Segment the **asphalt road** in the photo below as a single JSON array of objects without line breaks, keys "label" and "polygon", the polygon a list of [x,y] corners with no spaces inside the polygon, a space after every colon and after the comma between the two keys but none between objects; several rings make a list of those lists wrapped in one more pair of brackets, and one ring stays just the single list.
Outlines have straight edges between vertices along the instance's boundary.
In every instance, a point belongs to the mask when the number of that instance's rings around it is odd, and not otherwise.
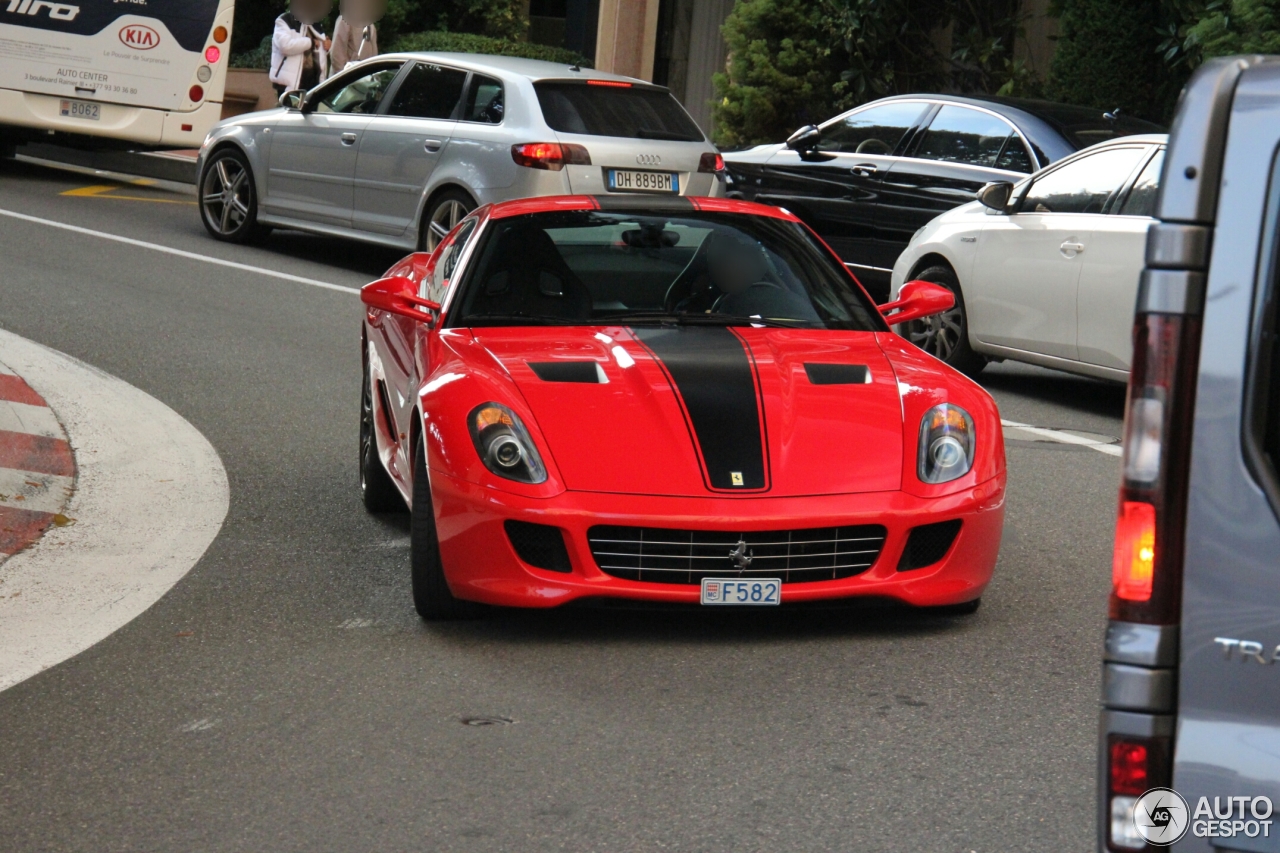
[{"label": "asphalt road", "polygon": [[[530,851],[991,851],[1086,850],[1093,844],[1096,710],[1119,460],[1087,448],[1011,439],[1007,523],[997,575],[975,617],[941,618],[870,609],[753,613],[574,611],[507,615],[482,621],[428,626],[417,619],[409,597],[407,517],[372,518],[359,505],[356,470],[360,306],[356,297],[0,216],[0,326],[114,373],[171,406],[209,437],[229,472],[232,505],[223,530],[199,564],[159,603],[97,647],[0,694],[0,842],[5,851]],[[60,193],[107,182],[21,164],[0,164],[0,208],[356,288],[389,267],[399,253],[282,232],[260,247],[225,247],[204,235],[191,197],[135,187],[68,197]],[[1118,436],[1124,389],[1031,368],[998,364],[983,377],[1007,420]]]}]

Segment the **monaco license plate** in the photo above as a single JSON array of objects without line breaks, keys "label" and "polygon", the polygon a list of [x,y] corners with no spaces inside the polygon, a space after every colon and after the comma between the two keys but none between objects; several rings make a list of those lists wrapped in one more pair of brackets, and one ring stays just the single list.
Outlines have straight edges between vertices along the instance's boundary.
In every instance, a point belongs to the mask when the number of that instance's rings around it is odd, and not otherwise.
[{"label": "monaco license plate", "polygon": [[678,177],[674,173],[611,169],[608,172],[608,190],[614,192],[650,192],[679,194]]},{"label": "monaco license plate", "polygon": [[100,120],[100,104],[75,100],[61,99],[60,104],[60,116],[96,121]]},{"label": "monaco license plate", "polygon": [[778,605],[780,601],[781,580],[774,578],[743,579],[735,578],[704,578],[701,583],[701,605],[754,605],[761,606]]}]

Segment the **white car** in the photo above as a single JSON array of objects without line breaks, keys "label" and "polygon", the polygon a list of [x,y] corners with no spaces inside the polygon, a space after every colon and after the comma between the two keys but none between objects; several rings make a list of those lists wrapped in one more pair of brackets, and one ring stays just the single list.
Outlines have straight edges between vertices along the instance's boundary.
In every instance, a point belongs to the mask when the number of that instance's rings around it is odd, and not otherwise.
[{"label": "white car", "polygon": [[990,360],[1011,359],[1105,379],[1127,380],[1131,356],[1131,334],[1136,294],[1144,259],[1146,238],[1161,177],[1166,135],[1123,137],[1087,148],[1015,184],[997,183],[984,187],[977,200],[942,214],[919,230],[895,263],[891,285],[892,300],[905,282],[921,278],[951,288],[956,294],[955,308],[942,315],[909,324],[904,331],[914,343],[951,365],[974,376]]}]

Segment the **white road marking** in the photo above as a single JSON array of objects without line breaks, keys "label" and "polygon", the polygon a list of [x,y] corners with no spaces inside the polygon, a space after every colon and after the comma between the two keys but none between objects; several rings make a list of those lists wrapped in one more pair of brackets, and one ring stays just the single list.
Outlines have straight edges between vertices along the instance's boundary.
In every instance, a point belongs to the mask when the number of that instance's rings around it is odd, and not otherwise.
[{"label": "white road marking", "polygon": [[1002,426],[1006,429],[1015,429],[1042,438],[1061,443],[1087,447],[1104,454],[1117,457],[1122,456],[1123,450],[1121,444],[1102,442],[1087,438],[1065,431],[1043,428],[1001,419]]},{"label": "white road marking", "polygon": [[1,215],[49,227],[56,228],[197,261],[253,273],[330,290],[359,295],[359,289],[317,280],[177,249],[144,241],[42,218],[0,208]]},{"label": "white road marking", "polygon": [[376,620],[364,618],[352,618],[344,621],[337,626],[341,629],[355,629],[372,627]]},{"label": "white road marking", "polygon": [[60,414],[77,458],[78,485],[65,513],[78,521],[75,525],[51,528],[34,546],[9,558],[0,569],[0,690],[10,687],[94,645],[148,609],[196,564],[219,532],[229,506],[228,478],[215,449],[192,425],[163,403],[121,380],[56,351],[0,330],[0,360],[10,365]]},{"label": "white road marking", "polygon": [[218,718],[203,718],[186,724],[180,727],[180,731],[187,733],[191,733],[209,730],[217,726],[220,721]]},{"label": "white road marking", "polygon": [[33,405],[10,401],[0,400],[0,430],[23,433],[52,438],[63,438],[63,432],[57,418],[49,407]]},{"label": "white road marking", "polygon": [[75,484],[75,478],[0,467],[0,506],[30,511],[54,513],[61,512]]}]

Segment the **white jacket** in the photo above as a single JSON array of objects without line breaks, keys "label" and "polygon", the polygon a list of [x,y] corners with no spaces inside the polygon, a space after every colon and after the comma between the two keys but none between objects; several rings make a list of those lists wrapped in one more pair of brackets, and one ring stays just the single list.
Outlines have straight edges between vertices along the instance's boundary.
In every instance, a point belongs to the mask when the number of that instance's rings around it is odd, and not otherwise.
[{"label": "white jacket", "polygon": [[[272,53],[269,79],[274,84],[284,86],[286,91],[298,88],[302,72],[304,54],[313,48],[312,38],[323,40],[323,34],[310,25],[301,25],[298,30],[291,29],[282,16],[276,19],[272,42]],[[327,53],[322,45],[314,51],[318,70],[318,83],[326,79]]]}]

